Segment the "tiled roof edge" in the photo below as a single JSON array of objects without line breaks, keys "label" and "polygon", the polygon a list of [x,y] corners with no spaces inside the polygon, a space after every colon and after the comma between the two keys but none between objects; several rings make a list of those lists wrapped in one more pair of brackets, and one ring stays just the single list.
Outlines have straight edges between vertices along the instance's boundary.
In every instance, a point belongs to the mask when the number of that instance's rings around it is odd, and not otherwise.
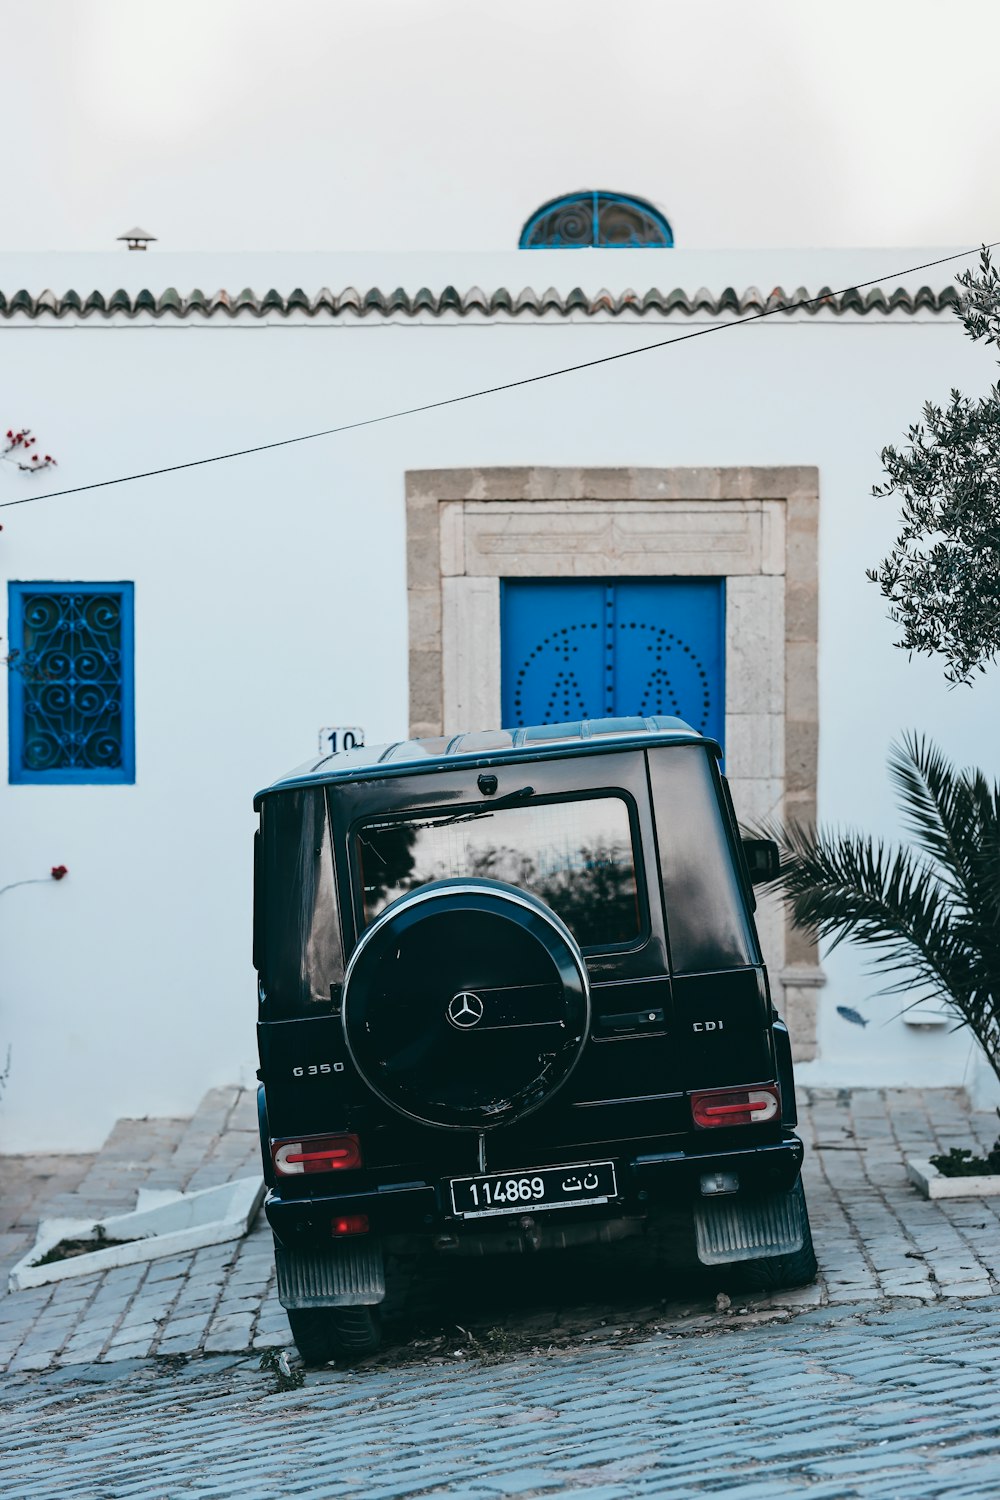
[{"label": "tiled roof edge", "polygon": [[363,293],[350,286],[336,294],[325,287],[311,297],[299,287],[284,296],[272,288],[260,297],[248,287],[236,295],[222,289],[209,296],[197,288],[184,297],[170,286],[157,296],[145,288],[132,295],[121,289],[107,295],[95,290],[86,295],[70,290],[57,297],[50,289],[33,296],[23,289],[8,296],[0,291],[0,318],[132,318],[143,315],[165,320],[186,318],[298,316],[359,319],[450,315],[510,318],[582,315],[661,317],[677,315],[739,316],[767,310],[785,314],[831,312],[837,315],[941,313],[958,307],[959,295],[954,285],[937,291],[926,285],[913,292],[899,286],[889,294],[878,286],[863,292],[852,289],[836,293],[825,287],[812,295],[804,287],[788,293],[780,286],[766,293],[752,286],[739,295],[731,286],[716,294],[702,288],[690,294],[679,287],[664,293],[655,287],[642,294],[630,289],[617,294],[604,289],[591,296],[578,287],[564,295],[551,288],[540,295],[529,287],[515,293],[501,287],[489,294],[476,286],[461,294],[451,285],[436,293],[425,287],[411,294],[400,287],[389,293],[373,288]]}]

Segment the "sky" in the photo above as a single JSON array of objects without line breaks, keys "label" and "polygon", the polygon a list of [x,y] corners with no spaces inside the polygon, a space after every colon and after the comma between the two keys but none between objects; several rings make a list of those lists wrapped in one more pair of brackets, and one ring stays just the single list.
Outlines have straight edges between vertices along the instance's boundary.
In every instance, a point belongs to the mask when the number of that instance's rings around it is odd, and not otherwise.
[{"label": "sky", "polygon": [[583,187],[638,193],[667,212],[679,246],[694,248],[974,244],[1000,238],[1000,118],[995,89],[1000,13],[996,0],[839,0],[835,6],[789,0],[374,0],[0,0],[4,61],[0,116],[7,180],[0,204],[0,249],[101,250],[137,223],[171,250],[513,249],[523,220],[548,198]]}]

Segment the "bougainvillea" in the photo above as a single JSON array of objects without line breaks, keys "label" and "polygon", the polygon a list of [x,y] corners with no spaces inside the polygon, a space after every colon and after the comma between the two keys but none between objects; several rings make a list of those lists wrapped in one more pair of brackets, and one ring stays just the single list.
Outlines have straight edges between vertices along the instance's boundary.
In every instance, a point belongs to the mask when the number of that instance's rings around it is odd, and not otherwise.
[{"label": "bougainvillea", "polygon": [[34,883],[46,883],[50,880],[60,881],[68,875],[68,869],[65,865],[59,864],[51,867],[49,876],[41,877],[31,877],[12,882],[0,888],[0,895],[18,887]]},{"label": "bougainvillea", "polygon": [[[62,864],[51,866],[49,876],[45,877],[32,877],[12,882],[0,888],[0,896],[13,889],[32,883],[46,883],[50,880],[58,882],[64,879],[68,874],[68,868]],[[12,1050],[9,1044],[6,1049],[5,1060],[3,1066],[0,1070],[0,1097],[1,1099],[10,1077]]]},{"label": "bougainvillea", "polygon": [[0,459],[15,465],[21,472],[38,472],[56,465],[56,459],[50,454],[40,452],[37,439],[28,428],[12,429],[6,431],[3,445],[0,449]]}]

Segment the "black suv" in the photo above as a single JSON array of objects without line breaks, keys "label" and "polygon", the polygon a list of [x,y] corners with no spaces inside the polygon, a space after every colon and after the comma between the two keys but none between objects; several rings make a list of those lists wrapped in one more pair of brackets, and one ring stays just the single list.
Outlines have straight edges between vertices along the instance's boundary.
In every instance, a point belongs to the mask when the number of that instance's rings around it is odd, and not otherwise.
[{"label": "black suv", "polygon": [[698,1262],[736,1270],[743,1285],[799,1285],[814,1278],[815,1265],[802,1189],[789,1037],[772,1006],[753,918],[753,881],[777,873],[775,846],[741,839],[716,745],[676,718],[596,720],[407,742],[334,754],[277,782],[257,797],[254,958],[259,977],[260,1131],[280,1294],[299,1350],[308,1362],[375,1349],[388,1248],[450,1256],[568,1248],[643,1232],[663,1209],[682,1210]]}]

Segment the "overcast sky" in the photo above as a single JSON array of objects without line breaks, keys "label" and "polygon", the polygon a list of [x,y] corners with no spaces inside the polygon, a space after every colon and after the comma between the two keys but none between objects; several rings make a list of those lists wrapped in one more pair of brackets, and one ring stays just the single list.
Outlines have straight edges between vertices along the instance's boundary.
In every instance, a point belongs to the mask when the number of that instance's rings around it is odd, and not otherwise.
[{"label": "overcast sky", "polygon": [[798,0],[370,0],[0,0],[4,60],[0,118],[7,178],[0,209],[0,249],[103,249],[137,222],[171,249],[513,248],[523,219],[542,201],[578,187],[600,187],[646,195],[668,213],[679,247],[950,245],[1000,238],[1000,118],[996,89],[1000,10],[996,0],[841,0],[833,6]]}]

